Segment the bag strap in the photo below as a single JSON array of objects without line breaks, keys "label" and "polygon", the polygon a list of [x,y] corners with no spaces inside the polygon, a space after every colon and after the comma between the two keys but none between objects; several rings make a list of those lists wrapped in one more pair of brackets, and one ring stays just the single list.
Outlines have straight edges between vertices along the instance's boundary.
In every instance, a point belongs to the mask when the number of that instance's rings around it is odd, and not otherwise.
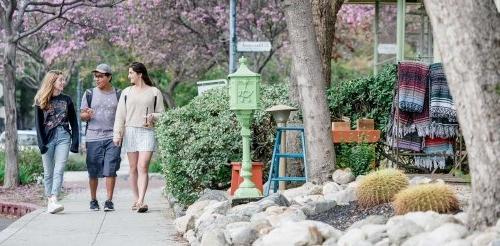
[{"label": "bag strap", "polygon": [[[86,99],[87,103],[87,107],[90,108],[91,108],[92,99],[93,95],[93,89],[87,89],[85,92]],[[87,120],[85,127],[85,135],[87,134],[88,126],[89,122]]]},{"label": "bag strap", "polygon": [[155,94],[154,99],[154,109],[153,113],[156,113],[156,105],[157,101],[157,97]]}]

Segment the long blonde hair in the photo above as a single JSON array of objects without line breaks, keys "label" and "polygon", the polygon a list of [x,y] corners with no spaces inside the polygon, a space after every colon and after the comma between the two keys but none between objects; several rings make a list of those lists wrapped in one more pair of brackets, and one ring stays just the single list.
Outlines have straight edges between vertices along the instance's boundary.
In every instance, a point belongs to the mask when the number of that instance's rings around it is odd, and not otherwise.
[{"label": "long blonde hair", "polygon": [[63,74],[63,72],[59,70],[50,70],[45,76],[41,84],[40,88],[37,92],[34,98],[34,103],[35,105],[39,105],[42,110],[46,110],[47,109],[54,90],[54,85],[59,76]]}]

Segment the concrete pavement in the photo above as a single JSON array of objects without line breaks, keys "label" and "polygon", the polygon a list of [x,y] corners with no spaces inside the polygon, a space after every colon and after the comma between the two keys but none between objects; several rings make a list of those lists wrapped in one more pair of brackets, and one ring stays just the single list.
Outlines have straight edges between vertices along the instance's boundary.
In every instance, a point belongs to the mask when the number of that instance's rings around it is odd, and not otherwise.
[{"label": "concrete pavement", "polygon": [[55,215],[46,213],[45,208],[37,210],[20,218],[0,233],[0,246],[43,245],[68,245],[77,246],[82,245],[131,246],[146,245],[150,246],[159,245],[188,245],[183,239],[177,236],[173,220],[172,211],[168,209],[167,201],[162,195],[163,179],[157,175],[153,175],[150,179],[150,184],[145,201],[149,207],[149,212],[140,214],[130,209],[133,201],[132,193],[128,187],[128,175],[120,174],[117,179],[117,184],[114,197],[115,211],[109,212],[102,212],[103,203],[106,197],[104,179],[99,180],[98,198],[101,205],[101,211],[89,211],[89,192],[87,186],[87,177],[86,172],[72,172],[65,176],[64,187],[71,187],[71,192],[61,202],[65,207],[64,212]]}]

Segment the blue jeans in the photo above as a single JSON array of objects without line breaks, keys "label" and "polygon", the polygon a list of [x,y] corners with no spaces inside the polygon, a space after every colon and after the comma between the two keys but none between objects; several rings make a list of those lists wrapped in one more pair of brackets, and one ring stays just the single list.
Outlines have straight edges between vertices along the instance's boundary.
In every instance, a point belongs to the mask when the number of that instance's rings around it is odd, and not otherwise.
[{"label": "blue jeans", "polygon": [[60,192],[63,181],[63,177],[64,169],[68,159],[69,150],[70,146],[70,135],[62,126],[58,126],[54,138],[47,144],[48,150],[46,153],[42,155],[42,158],[44,170],[44,179],[45,193],[47,197],[53,196],[57,196]]}]

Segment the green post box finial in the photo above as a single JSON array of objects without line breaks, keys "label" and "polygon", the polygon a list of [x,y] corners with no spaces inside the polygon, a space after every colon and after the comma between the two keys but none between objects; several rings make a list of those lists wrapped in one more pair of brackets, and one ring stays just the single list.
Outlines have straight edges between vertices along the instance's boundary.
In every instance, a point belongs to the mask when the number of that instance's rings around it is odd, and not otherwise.
[{"label": "green post box finial", "polygon": [[229,75],[228,74],[229,82],[230,109],[234,111],[241,126],[241,132],[243,143],[243,157],[240,175],[243,179],[243,181],[235,192],[235,198],[242,199],[262,197],[262,193],[256,187],[252,180],[252,171],[250,151],[251,124],[254,110],[259,109],[260,91],[260,75],[249,70],[246,64],[248,59],[242,56],[239,60],[240,65],[237,71]]}]

